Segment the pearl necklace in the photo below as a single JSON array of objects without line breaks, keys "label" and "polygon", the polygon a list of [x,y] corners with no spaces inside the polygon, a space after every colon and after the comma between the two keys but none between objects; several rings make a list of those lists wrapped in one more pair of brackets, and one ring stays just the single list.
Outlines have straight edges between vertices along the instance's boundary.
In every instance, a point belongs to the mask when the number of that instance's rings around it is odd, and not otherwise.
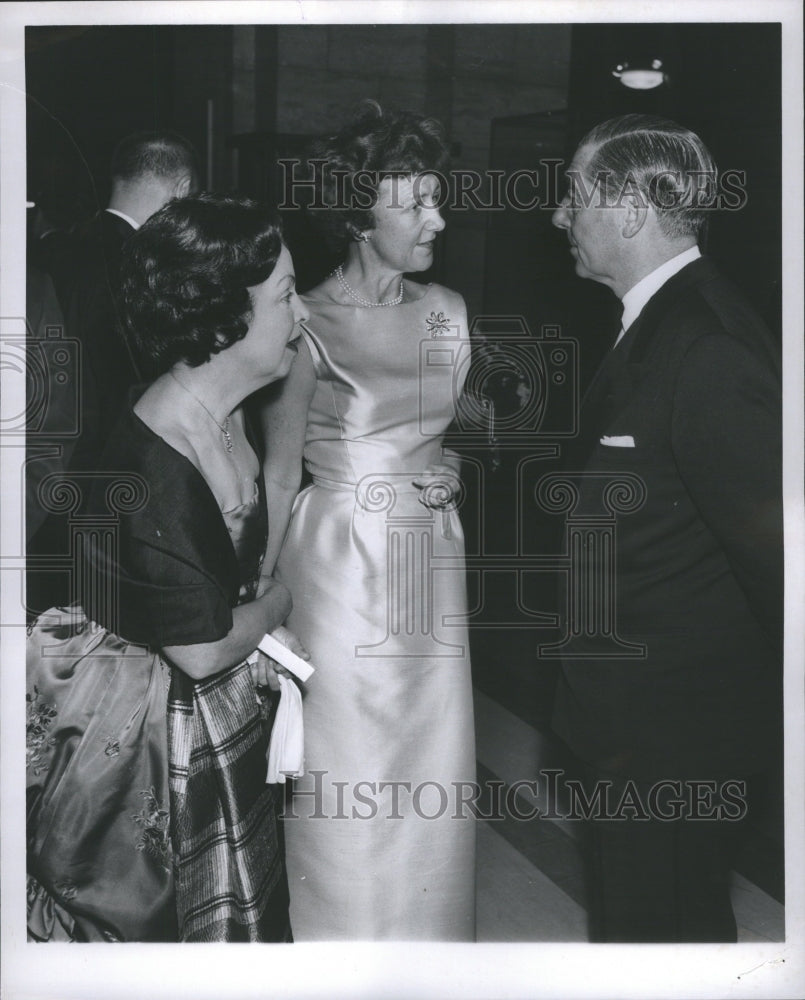
[{"label": "pearl necklace", "polygon": [[218,421],[204,403],[176,377],[172,371],[167,372],[181,388],[206,412],[222,433],[224,440],[224,445],[227,452],[231,454],[233,451],[233,444],[231,436],[229,432],[229,416],[226,417],[223,424],[219,423]]},{"label": "pearl necklace", "polygon": [[402,302],[404,293],[404,281],[402,275],[400,278],[400,287],[399,294],[393,299],[381,302],[374,302],[362,297],[349,285],[344,277],[342,267],[340,264],[333,273],[334,273],[340,286],[346,294],[363,307],[372,308],[391,306],[397,305]]}]

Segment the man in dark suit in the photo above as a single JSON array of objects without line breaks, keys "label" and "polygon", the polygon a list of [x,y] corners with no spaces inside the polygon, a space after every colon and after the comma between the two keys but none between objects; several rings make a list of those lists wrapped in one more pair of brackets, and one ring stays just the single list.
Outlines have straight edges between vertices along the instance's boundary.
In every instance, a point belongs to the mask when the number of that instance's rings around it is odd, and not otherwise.
[{"label": "man in dark suit", "polygon": [[[74,445],[70,465],[71,472],[90,473],[96,469],[108,437],[126,403],[131,386],[151,379],[155,374],[137,353],[119,319],[120,269],[124,244],[135,230],[170,200],[194,193],[198,187],[198,169],[195,151],[188,141],[172,132],[140,132],[125,137],[116,147],[111,162],[111,194],[108,206],[75,234],[73,252],[53,276],[66,298],[65,324],[68,337],[79,340],[80,349],[80,412],[80,433]],[[42,568],[37,572],[29,565],[27,597],[30,612],[71,601],[70,586],[65,576],[48,571],[46,556],[66,556],[69,543],[66,515],[54,514],[44,519],[28,547],[29,556],[41,556]]]},{"label": "man in dark suit", "polygon": [[591,861],[591,937],[599,941],[735,941],[737,930],[729,898],[730,840],[747,809],[745,782],[771,763],[782,716],[780,703],[782,610],[781,397],[778,351],[770,333],[744,297],[697,248],[702,227],[718,196],[715,163],[697,135],[668,120],[631,114],[597,126],[581,141],[568,172],[569,189],[552,221],[567,234],[578,275],[606,284],[623,303],[623,328],[585,396],[573,457],[579,509],[594,513],[604,504],[603,483],[621,479],[638,498],[616,523],[614,590],[619,649],[579,629],[564,653],[553,726],[585,766]]},{"label": "man in dark suit", "polygon": [[186,139],[169,132],[140,132],[124,138],[115,149],[111,164],[112,184],[109,204],[78,233],[77,272],[65,318],[69,335],[80,338],[84,356],[84,388],[88,404],[75,460],[90,468],[94,463],[126,400],[131,386],[152,376],[123,330],[118,311],[119,277],[122,249],[129,236],[145,221],[169,201],[192,193],[198,188],[198,172],[195,152]]}]

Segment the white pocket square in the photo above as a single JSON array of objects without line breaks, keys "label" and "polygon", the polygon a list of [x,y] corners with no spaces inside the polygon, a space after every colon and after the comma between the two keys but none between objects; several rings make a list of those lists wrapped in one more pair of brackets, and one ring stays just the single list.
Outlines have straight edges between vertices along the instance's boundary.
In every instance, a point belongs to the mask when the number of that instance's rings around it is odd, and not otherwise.
[{"label": "white pocket square", "polygon": [[605,446],[624,448],[635,448],[635,442],[633,437],[628,435],[623,436],[604,436],[600,439],[600,443]]}]

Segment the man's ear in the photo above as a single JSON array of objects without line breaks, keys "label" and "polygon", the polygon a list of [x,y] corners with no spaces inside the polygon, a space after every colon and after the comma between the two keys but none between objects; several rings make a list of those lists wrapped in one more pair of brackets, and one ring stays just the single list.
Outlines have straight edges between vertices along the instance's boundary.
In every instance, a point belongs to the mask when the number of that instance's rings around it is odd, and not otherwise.
[{"label": "man's ear", "polygon": [[642,229],[646,222],[648,214],[648,208],[644,200],[639,193],[627,193],[622,196],[621,208],[623,213],[621,232],[624,238],[630,239],[637,235]]},{"label": "man's ear", "polygon": [[173,197],[178,198],[183,198],[190,194],[193,186],[193,181],[191,176],[188,172],[179,176],[174,186],[174,192]]}]

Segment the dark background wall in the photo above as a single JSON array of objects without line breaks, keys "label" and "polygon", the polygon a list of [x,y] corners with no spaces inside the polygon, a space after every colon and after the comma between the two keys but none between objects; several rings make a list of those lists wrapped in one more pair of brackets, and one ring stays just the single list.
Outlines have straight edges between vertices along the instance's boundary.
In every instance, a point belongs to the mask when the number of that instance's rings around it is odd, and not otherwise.
[{"label": "dark background wall", "polygon": [[[108,161],[116,139],[138,128],[172,127],[191,138],[205,161],[205,181],[218,188],[237,188],[257,196],[272,195],[272,164],[277,155],[296,153],[307,138],[339,128],[363,98],[436,116],[443,121],[458,149],[457,166],[484,169],[490,161],[490,123],[497,116],[565,106],[570,54],[569,25],[502,25],[394,26],[344,25],[340,26],[255,26],[39,28],[28,30],[27,89],[32,98],[29,122],[30,195],[41,186],[40,176],[70,192],[81,192],[81,206],[106,198]],[[465,292],[472,313],[481,310],[486,219],[476,213],[454,213],[437,264],[440,279]],[[63,150],[63,177],[53,178],[53,149]]]},{"label": "dark background wall", "polygon": [[[709,249],[750,293],[775,330],[780,324],[780,26],[752,24],[511,25],[123,26],[29,28],[27,36],[29,196],[49,192],[68,202],[71,215],[85,215],[108,196],[108,161],[117,138],[139,128],[173,127],[195,142],[204,162],[204,185],[271,194],[270,161],[259,178],[248,172],[258,146],[268,158],[279,149],[299,149],[308,137],[337,128],[362,97],[434,115],[444,122],[455,145],[454,165],[466,169],[530,167],[545,157],[565,156],[591,123],[623,111],[652,110],[676,118],[702,133],[721,166],[746,171],[748,200],[740,212],[721,213],[712,226]],[[568,301],[588,294],[593,311],[606,306],[608,294],[575,279],[561,237],[550,229],[548,212],[451,212],[434,274],[466,295],[471,314],[503,308],[524,314],[533,325],[552,320],[583,328],[586,322],[566,312]],[[662,57],[671,85],[646,92],[627,90],[610,73],[615,64],[640,54]]]}]

